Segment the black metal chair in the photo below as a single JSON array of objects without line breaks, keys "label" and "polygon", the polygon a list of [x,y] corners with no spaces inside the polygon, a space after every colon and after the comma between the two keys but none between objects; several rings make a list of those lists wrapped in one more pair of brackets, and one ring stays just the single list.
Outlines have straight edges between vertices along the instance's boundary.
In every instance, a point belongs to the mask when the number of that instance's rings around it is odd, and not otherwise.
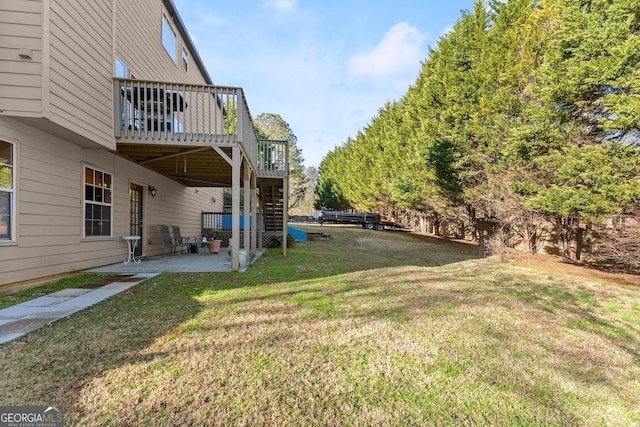
[{"label": "black metal chair", "polygon": [[176,247],[176,251],[180,254],[181,254],[182,250],[186,250],[188,254],[189,246],[188,242],[182,238],[179,226],[172,225],[173,233],[173,235]]},{"label": "black metal chair", "polygon": [[176,246],[169,232],[169,229],[167,225],[159,225],[163,241],[164,246],[164,250],[169,249],[171,255],[175,254],[176,252]]}]

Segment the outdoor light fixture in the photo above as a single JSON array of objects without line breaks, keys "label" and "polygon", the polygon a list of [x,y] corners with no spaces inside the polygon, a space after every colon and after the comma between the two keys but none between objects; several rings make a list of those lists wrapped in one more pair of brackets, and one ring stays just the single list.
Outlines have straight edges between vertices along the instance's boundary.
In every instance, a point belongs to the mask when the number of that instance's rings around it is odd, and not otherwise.
[{"label": "outdoor light fixture", "polygon": [[149,186],[149,191],[151,194],[151,196],[155,198],[155,197],[157,193],[157,188],[156,190],[155,186]]}]

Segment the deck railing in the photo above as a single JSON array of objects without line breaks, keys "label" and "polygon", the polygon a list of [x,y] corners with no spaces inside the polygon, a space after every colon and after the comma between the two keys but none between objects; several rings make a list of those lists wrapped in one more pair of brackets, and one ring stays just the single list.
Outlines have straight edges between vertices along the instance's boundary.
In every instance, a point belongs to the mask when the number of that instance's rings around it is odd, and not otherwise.
[{"label": "deck railing", "polygon": [[119,142],[154,144],[198,144],[222,146],[240,144],[252,165],[261,175],[282,177],[286,175],[288,147],[285,141],[258,141],[249,109],[242,88],[232,87],[182,84],[132,79],[114,78],[114,127],[115,135]]},{"label": "deck railing", "polygon": [[288,175],[288,153],[289,143],[286,141],[260,140],[258,142],[258,149],[257,166],[258,174],[262,177],[282,177]]}]

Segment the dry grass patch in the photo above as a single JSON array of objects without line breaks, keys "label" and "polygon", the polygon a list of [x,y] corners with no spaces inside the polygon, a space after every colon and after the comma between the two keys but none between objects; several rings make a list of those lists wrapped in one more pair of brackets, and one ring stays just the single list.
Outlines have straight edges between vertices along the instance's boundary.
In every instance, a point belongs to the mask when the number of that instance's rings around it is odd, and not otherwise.
[{"label": "dry grass patch", "polygon": [[95,307],[0,348],[0,370],[13,373],[0,379],[0,404],[62,403],[71,425],[583,425],[632,425],[640,423],[640,326],[639,289],[473,258],[475,248],[402,233],[381,233],[353,228],[331,227],[332,240],[300,244],[291,249],[286,260],[276,251],[269,251],[244,274],[166,274],[138,286]]}]

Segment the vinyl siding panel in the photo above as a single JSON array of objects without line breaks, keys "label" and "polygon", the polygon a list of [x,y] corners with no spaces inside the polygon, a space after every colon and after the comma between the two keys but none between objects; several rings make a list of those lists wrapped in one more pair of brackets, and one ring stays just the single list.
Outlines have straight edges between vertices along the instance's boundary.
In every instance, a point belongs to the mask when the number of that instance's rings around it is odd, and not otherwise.
[{"label": "vinyl siding panel", "polygon": [[113,126],[112,77],[112,1],[98,0],[90,2],[74,2],[63,0],[52,0],[50,15],[50,116],[52,121],[74,132],[109,148],[114,148]]},{"label": "vinyl siding panel", "polygon": [[1,10],[8,13],[11,12],[33,13],[35,14],[40,13],[42,9],[42,4],[41,0],[3,0],[1,6]]},{"label": "vinyl siding panel", "polygon": [[[43,6],[41,0],[3,0],[0,5],[0,108],[4,115],[25,116],[41,116],[42,104],[42,80],[41,76],[42,68],[42,10]],[[27,49],[32,51],[32,59],[21,59],[18,54],[20,49]]]},{"label": "vinyl siding panel", "polygon": [[4,115],[24,116],[31,117],[40,115],[41,108],[41,104],[40,100],[18,98],[0,97],[0,108]]},{"label": "vinyl siding panel", "polygon": [[9,35],[0,33],[0,47],[12,49],[17,56],[17,51],[20,49],[29,49],[34,50],[34,54],[35,53],[41,52],[42,42],[41,38],[26,38],[19,35]]},{"label": "vinyl siding panel", "polygon": [[36,39],[41,37],[41,29],[38,21],[34,22],[30,19],[25,19],[23,23],[17,23],[10,21],[10,17],[24,17],[28,16],[27,14],[15,12],[17,13],[7,13],[6,17],[3,13],[2,24],[2,29],[3,33],[11,35],[12,34],[17,34],[23,37]]},{"label": "vinyl siding panel", "polygon": [[[127,247],[120,237],[129,234],[129,184],[134,181],[143,187],[144,212],[143,253],[146,257],[164,253],[158,224],[179,225],[184,236],[199,236],[201,231],[200,212],[221,210],[222,193],[219,189],[187,188],[136,164],[129,162],[106,150],[84,149],[74,144],[9,118],[0,117],[0,140],[14,142],[17,147],[16,169],[17,177],[17,244],[0,244],[0,286],[23,281],[120,262],[127,258]],[[83,238],[83,178],[85,165],[113,174],[113,233],[111,237]],[[158,194],[153,199],[146,190],[149,185],[158,187]],[[210,201],[213,196],[217,201],[216,206]]]},{"label": "vinyl siding panel", "polygon": [[37,98],[41,92],[39,88],[29,87],[24,87],[20,88],[18,87],[8,87],[3,93],[10,99],[15,99],[17,100],[25,98],[23,97]]},{"label": "vinyl siding panel", "polygon": [[[26,79],[31,79],[30,81],[37,83],[36,87],[40,87],[40,73],[41,65],[39,62],[27,61],[14,61],[17,54],[15,49],[0,48],[0,73],[11,75],[9,76],[18,75],[23,76],[25,83],[30,82]],[[6,84],[8,82],[2,81]]]},{"label": "vinyl siding panel", "polygon": [[[183,69],[181,56],[183,47],[186,48],[183,38],[172,23],[172,19],[168,14],[161,0],[120,0],[118,4],[116,23],[116,57],[124,61],[135,78],[146,80],[151,80],[197,84],[205,84],[206,80],[193,60],[193,53],[187,49],[189,59],[188,72]],[[162,45],[162,14],[166,15],[176,35],[176,62],[172,61]]]}]

